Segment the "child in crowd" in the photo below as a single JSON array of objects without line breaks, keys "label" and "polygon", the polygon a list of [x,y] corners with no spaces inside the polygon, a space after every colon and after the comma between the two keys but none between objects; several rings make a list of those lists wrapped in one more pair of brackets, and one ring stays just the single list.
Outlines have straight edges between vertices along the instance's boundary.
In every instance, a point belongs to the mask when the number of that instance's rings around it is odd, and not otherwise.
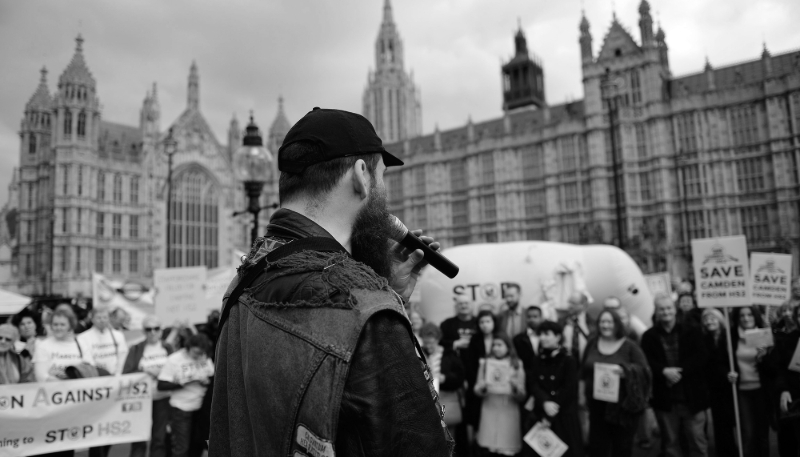
[{"label": "child in crowd", "polygon": [[474,390],[477,396],[482,397],[481,417],[477,441],[486,456],[513,456],[520,452],[522,448],[520,405],[526,398],[525,387],[525,373],[508,336],[502,333],[494,335],[490,355],[480,361],[477,379]]}]

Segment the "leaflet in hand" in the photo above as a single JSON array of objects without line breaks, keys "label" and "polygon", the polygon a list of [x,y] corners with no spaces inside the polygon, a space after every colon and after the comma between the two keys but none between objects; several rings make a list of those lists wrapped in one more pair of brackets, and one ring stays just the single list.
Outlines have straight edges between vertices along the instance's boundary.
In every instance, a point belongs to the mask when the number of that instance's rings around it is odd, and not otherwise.
[{"label": "leaflet in hand", "polygon": [[560,457],[568,450],[568,446],[548,427],[541,422],[537,422],[522,439],[541,457]]},{"label": "leaflet in hand", "polygon": [[770,328],[758,328],[744,331],[744,336],[746,344],[751,347],[760,348],[770,347],[774,345],[774,341],[772,332]]},{"label": "leaflet in hand", "polygon": [[512,394],[511,383],[512,369],[507,360],[487,359],[486,362],[486,376],[485,380],[487,385],[487,392],[493,394]]},{"label": "leaflet in hand", "polygon": [[613,364],[595,363],[594,368],[594,379],[593,398],[596,400],[616,403],[619,401],[620,379],[619,373],[621,369],[620,365]]}]

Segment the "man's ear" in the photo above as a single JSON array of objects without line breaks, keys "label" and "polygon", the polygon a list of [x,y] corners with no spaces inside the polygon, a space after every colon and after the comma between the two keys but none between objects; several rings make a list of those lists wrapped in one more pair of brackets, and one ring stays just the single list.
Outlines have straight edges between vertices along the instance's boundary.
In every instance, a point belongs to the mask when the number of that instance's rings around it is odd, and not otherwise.
[{"label": "man's ear", "polygon": [[363,159],[358,159],[354,165],[352,179],[354,192],[360,195],[361,199],[366,199],[368,196],[368,191],[370,184],[370,178],[366,163]]}]

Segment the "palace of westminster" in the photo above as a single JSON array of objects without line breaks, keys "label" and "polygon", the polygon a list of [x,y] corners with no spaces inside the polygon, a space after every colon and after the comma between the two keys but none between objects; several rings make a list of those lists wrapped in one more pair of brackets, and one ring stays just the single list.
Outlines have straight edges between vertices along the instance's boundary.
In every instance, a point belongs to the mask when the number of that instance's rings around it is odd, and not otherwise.
[{"label": "palace of westminster", "polygon": [[[597,53],[587,17],[581,18],[578,31],[584,99],[551,106],[545,99],[543,63],[530,52],[521,28],[514,37],[515,54],[502,65],[498,100],[504,111],[500,118],[422,135],[420,91],[405,68],[402,42],[387,0],[375,47],[376,69],[370,70],[363,98],[363,110],[390,151],[403,159],[406,165],[385,173],[390,209],[410,227],[424,229],[447,247],[470,243],[539,240],[584,244],[611,243],[626,249],[645,273],[667,271],[684,278],[689,275],[689,239],[746,234],[750,250],[793,253],[796,272],[800,255],[800,50],[772,56],[765,46],[760,58],[722,67],[707,66],[696,74],[672,76],[665,30],[655,30],[647,0],[639,5],[639,41],[614,17]],[[92,272],[150,286],[154,269],[166,267],[168,234],[173,266],[227,266],[236,251],[248,250],[250,218],[232,215],[232,209],[246,206],[242,184],[234,177],[231,159],[244,133],[235,117],[230,122],[226,145],[217,139],[200,111],[200,75],[194,62],[189,71],[186,109],[170,126],[162,126],[156,85],[144,96],[138,126],[103,121],[97,89],[79,36],[74,55],[51,94],[46,69],[24,110],[20,128],[19,166],[13,172],[8,201],[0,212],[0,287],[32,295],[90,296]],[[264,140],[274,155],[290,126],[281,104]],[[173,156],[171,222],[167,224],[167,156],[163,143],[170,128],[179,145]],[[277,201],[276,170],[272,171],[262,197],[265,204]],[[262,228],[270,215],[263,211]]]}]

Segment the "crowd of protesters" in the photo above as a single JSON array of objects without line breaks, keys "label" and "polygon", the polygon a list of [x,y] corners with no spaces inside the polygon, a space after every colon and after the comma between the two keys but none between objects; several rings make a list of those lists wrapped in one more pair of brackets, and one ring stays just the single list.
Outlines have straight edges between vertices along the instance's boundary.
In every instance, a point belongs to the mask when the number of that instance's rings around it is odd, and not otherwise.
[{"label": "crowd of protesters", "polygon": [[[40,313],[26,309],[0,326],[0,385],[33,382],[48,382],[99,376],[111,376],[132,373],[148,373],[153,386],[152,433],[150,442],[131,443],[130,457],[201,456],[206,448],[209,425],[211,386],[214,374],[214,347],[218,334],[219,311],[210,314],[206,323],[199,325],[177,322],[167,329],[155,315],[146,316],[143,321],[144,340],[128,347],[125,333],[131,317],[121,308],[111,310],[101,307],[91,309],[84,320],[79,320],[72,305],[62,304],[54,308],[44,307]],[[109,453],[111,446],[89,448],[89,457],[106,457]],[[46,455],[73,456],[75,451],[63,451]]]},{"label": "crowd of protesters", "polygon": [[[547,426],[568,446],[566,456],[618,457],[631,456],[636,446],[651,449],[658,434],[661,457],[716,455],[722,457],[739,455],[734,395],[738,404],[743,456],[750,457],[770,456],[770,428],[778,434],[777,456],[800,456],[800,277],[792,282],[792,299],[779,308],[756,306],[731,308],[728,320],[720,309],[698,307],[688,282],[681,285],[676,294],[656,293],[652,326],[641,335],[631,329],[629,314],[615,296],[605,299],[600,313],[588,314],[589,300],[583,292],[570,295],[567,310],[560,312],[558,320],[547,320],[539,305],[522,306],[519,285],[506,289],[503,307],[495,311],[491,305],[476,303],[461,295],[455,298],[455,315],[435,326],[414,308],[409,311],[412,327],[426,353],[446,412],[445,421],[456,439],[457,456],[537,456],[522,437],[537,423]],[[621,379],[617,403],[593,398],[596,364],[610,364]],[[495,391],[486,377],[489,364],[510,374],[505,391]],[[771,338],[752,339],[747,336],[764,327]]]}]

